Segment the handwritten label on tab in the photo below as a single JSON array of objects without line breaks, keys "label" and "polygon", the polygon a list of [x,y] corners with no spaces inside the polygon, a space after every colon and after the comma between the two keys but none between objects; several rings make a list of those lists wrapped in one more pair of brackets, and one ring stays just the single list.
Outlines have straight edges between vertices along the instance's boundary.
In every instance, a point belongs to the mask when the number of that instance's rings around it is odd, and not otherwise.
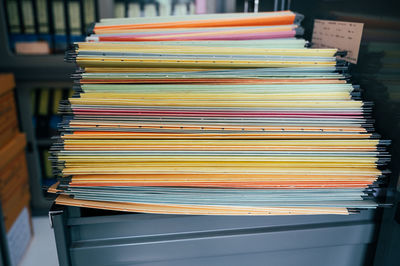
[{"label": "handwritten label on tab", "polygon": [[343,59],[349,62],[356,64],[357,62],[360,44],[362,35],[363,27],[364,23],[344,22],[340,21],[322,20],[315,20],[313,34],[312,38],[313,48],[336,48],[342,51],[347,51],[347,55]]}]

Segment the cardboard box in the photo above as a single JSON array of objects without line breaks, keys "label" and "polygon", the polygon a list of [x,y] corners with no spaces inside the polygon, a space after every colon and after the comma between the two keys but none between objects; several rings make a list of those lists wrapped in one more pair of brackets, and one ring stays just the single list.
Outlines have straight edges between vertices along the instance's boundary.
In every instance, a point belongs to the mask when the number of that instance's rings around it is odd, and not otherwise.
[{"label": "cardboard box", "polygon": [[2,147],[0,149],[0,198],[2,206],[4,219],[6,230],[9,230],[24,207],[24,206],[29,205],[30,196],[29,189],[28,174],[25,153],[25,147],[26,143],[25,134],[21,133],[17,133],[12,140]]},{"label": "cardboard box", "polygon": [[4,146],[7,143],[11,140],[18,131],[18,122],[16,106],[13,90],[15,86],[14,76],[11,74],[0,74],[0,147]]}]

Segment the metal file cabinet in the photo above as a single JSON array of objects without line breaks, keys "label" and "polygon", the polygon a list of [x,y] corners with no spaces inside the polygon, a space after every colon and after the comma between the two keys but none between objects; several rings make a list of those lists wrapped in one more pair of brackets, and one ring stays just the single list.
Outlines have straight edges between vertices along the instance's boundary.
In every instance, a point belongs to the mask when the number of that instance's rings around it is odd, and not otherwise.
[{"label": "metal file cabinet", "polygon": [[192,265],[294,265],[301,266],[326,265],[345,266],[372,265],[375,247],[376,211],[367,211],[347,216],[333,215],[299,216],[282,217],[278,216],[247,217],[233,216],[202,216],[139,214],[111,212],[72,207],[65,207],[54,205],[50,212],[50,217],[55,233],[60,265]]}]

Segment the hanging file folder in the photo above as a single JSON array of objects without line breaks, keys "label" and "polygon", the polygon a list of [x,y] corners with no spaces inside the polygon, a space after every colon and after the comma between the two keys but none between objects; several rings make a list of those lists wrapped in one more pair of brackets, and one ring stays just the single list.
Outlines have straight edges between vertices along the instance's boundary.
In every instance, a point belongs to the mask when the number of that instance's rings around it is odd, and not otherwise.
[{"label": "hanging file folder", "polygon": [[309,49],[305,40],[293,38],[301,32],[299,22],[302,16],[289,11],[273,13],[204,15],[167,18],[105,19],[95,25],[93,34],[66,53],[66,60],[77,63],[79,69],[72,77],[75,81],[75,94],[60,105],[60,112],[66,115],[59,127],[60,136],[51,148],[51,160],[54,173],[59,176],[59,183],[50,188],[50,192],[59,194],[56,203],[60,204],[125,211],[156,213],[217,215],[265,215],[348,214],[356,210],[377,208],[378,204],[373,199],[373,187],[387,176],[386,164],[391,160],[386,148],[391,142],[380,139],[373,126],[372,103],[363,101],[361,88],[350,83],[346,65],[336,58],[337,49]]}]

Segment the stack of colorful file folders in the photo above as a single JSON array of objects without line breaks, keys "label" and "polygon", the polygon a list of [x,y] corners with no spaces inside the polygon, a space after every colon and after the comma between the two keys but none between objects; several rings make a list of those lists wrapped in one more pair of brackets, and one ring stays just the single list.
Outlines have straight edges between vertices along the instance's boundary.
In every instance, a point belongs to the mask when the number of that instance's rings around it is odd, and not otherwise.
[{"label": "stack of colorful file folders", "polygon": [[251,215],[346,214],[362,209],[377,208],[377,203],[373,199],[374,188],[386,174],[385,166],[390,159],[386,149],[389,141],[380,140],[373,128],[371,113],[372,104],[361,100],[360,88],[349,83],[346,68],[336,58],[337,51],[333,49],[309,49],[305,41],[294,37],[301,31],[298,25],[299,15],[287,11],[271,13],[208,15],[144,19],[108,19],[96,24],[88,42],[76,44],[74,50],[67,52],[66,59],[77,63],[75,95],[60,107],[66,118],[60,126],[61,136],[51,149],[54,169],[60,176],[60,182],[48,191],[59,194],[55,203],[67,205],[136,212],[179,214]]}]

